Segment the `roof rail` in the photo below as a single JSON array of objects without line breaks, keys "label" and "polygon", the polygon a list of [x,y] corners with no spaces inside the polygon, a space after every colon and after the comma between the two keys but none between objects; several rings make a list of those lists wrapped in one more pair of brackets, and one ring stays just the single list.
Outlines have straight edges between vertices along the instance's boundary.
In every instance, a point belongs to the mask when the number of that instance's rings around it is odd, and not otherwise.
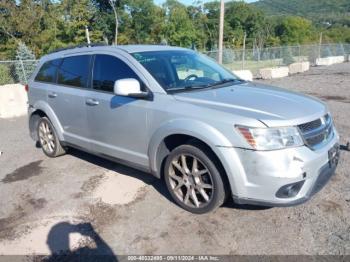
[{"label": "roof rail", "polygon": [[105,43],[92,43],[90,44],[83,44],[72,46],[68,46],[63,48],[59,48],[49,52],[48,54],[50,54],[62,51],[67,50],[78,48],[90,47],[107,46],[109,45]]}]

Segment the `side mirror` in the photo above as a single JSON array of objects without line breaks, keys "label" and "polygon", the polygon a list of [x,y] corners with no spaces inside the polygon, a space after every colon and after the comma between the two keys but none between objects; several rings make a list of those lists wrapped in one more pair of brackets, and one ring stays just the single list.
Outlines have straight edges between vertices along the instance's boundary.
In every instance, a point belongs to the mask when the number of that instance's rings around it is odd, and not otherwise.
[{"label": "side mirror", "polygon": [[149,93],[141,91],[141,89],[140,82],[137,80],[132,78],[128,78],[126,79],[122,79],[115,81],[114,86],[114,94],[117,95],[122,96],[126,96],[138,98],[144,98],[148,97]]}]

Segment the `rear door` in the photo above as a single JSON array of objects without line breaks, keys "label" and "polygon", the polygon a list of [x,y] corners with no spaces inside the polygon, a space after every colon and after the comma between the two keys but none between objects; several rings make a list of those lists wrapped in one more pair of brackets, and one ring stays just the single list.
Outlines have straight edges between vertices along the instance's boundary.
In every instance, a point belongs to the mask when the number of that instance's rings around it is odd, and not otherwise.
[{"label": "rear door", "polygon": [[91,55],[77,55],[63,58],[57,71],[57,84],[50,86],[47,91],[48,101],[49,104],[54,111],[65,133],[63,133],[65,141],[84,148],[89,149],[88,133],[85,98],[88,92],[89,84],[90,67]]},{"label": "rear door", "polygon": [[132,78],[139,80],[142,83],[141,79],[122,57],[117,57],[113,55],[103,54],[95,55],[92,73],[92,93],[87,97],[87,101],[91,102],[87,109],[88,126],[91,133],[91,141],[93,150],[103,154],[128,161],[143,167],[148,165],[148,159],[147,155],[148,145],[148,134],[147,121],[148,107],[151,105],[152,101],[122,96],[116,96],[113,92],[114,82],[119,79]]},{"label": "rear door", "polygon": [[59,66],[62,61],[62,59],[56,59],[45,62],[44,64],[43,64],[35,77],[33,84],[30,87],[30,92],[28,97],[29,103],[30,105],[34,106],[34,104],[38,101],[44,101],[48,102],[48,98],[47,94],[49,90],[49,92],[53,92],[53,90],[56,90],[56,81],[57,71]]}]

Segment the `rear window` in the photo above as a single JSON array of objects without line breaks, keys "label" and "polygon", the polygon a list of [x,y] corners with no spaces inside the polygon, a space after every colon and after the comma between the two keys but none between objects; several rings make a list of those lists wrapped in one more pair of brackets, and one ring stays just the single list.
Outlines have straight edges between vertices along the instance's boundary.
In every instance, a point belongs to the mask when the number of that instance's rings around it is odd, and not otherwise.
[{"label": "rear window", "polygon": [[36,77],[35,76],[35,81],[45,82],[50,83],[55,83],[56,81],[57,70],[61,62],[61,59],[58,59],[50,61],[44,63],[40,69]]},{"label": "rear window", "polygon": [[64,58],[62,63],[58,71],[58,84],[61,84],[76,87],[83,87],[81,88],[87,87],[87,84],[89,72],[90,55],[83,55],[81,56],[76,56]]}]

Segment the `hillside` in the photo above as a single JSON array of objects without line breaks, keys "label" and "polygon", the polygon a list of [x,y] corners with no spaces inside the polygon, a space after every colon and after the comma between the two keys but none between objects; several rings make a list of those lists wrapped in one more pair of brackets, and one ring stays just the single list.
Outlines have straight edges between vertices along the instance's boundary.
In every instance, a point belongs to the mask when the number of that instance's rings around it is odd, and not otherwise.
[{"label": "hillside", "polygon": [[271,15],[296,15],[308,18],[315,20],[320,20],[323,18],[333,17],[334,18],[346,17],[350,12],[350,0],[286,0],[261,0],[252,4],[263,10],[266,14]]}]

